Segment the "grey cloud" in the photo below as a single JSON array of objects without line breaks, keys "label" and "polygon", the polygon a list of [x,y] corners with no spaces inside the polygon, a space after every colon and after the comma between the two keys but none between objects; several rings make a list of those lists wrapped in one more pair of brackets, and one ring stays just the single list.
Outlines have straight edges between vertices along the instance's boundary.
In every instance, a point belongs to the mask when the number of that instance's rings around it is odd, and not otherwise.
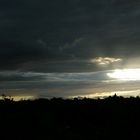
[{"label": "grey cloud", "polygon": [[37,81],[44,80],[46,78],[45,75],[46,74],[40,73],[26,72],[12,71],[1,71],[0,74],[0,81]]},{"label": "grey cloud", "polygon": [[[34,73],[30,72],[26,73],[17,73],[28,79],[28,78],[36,76],[42,76],[46,78],[46,79],[39,80],[25,81],[1,81],[0,88],[1,93],[6,93],[6,95],[16,96],[16,95],[20,96],[21,94],[22,96],[26,95],[38,97],[62,97],[83,96],[88,96],[92,94],[92,96],[98,96],[98,94],[104,96],[106,93],[111,94],[111,92],[115,92],[120,93],[121,91],[123,96],[123,92],[130,91],[139,91],[139,81],[131,82],[133,81],[120,81],[112,79],[107,76],[107,73],[111,73],[114,71],[102,71],[102,72],[82,73]],[[9,76],[15,74],[15,72],[9,72]],[[0,72],[0,78],[2,74],[6,76],[6,72],[4,73]],[[131,94],[130,92],[131,96],[133,93]]]},{"label": "grey cloud", "polygon": [[23,81],[28,82],[30,81],[35,82],[33,81],[42,82],[72,82],[70,81],[77,82],[95,82],[100,82],[112,79],[106,74],[113,72],[111,73],[115,72],[110,70],[108,71],[107,69],[107,71],[89,72],[85,72],[65,73],[66,72],[61,73],[55,72],[56,73],[51,73],[35,72],[31,72],[13,71],[1,71],[0,74],[0,81],[9,81],[18,82],[18,81],[25,82]]},{"label": "grey cloud", "polygon": [[[78,63],[69,64],[70,59],[80,60],[82,61],[92,59],[96,57],[111,57],[120,58],[120,57],[124,59],[128,57],[139,56],[140,33],[139,35],[140,27],[139,28],[140,19],[140,9],[139,11],[140,3],[138,0],[99,0],[101,1],[93,0],[87,0],[89,1],[81,0],[73,0],[69,1],[61,0],[60,1],[54,0],[50,1],[40,0],[23,0],[25,1],[14,0],[11,2],[10,0],[0,1],[0,39],[0,58],[1,70],[20,69],[30,64],[33,65],[28,67],[25,69],[30,69],[32,67],[38,67],[36,69],[48,72],[53,71],[67,71],[68,68],[74,71],[78,69],[82,71],[87,71],[98,70],[98,67],[96,66],[89,67],[88,63],[86,64],[82,62]],[[63,66],[56,61],[68,61]],[[42,66],[38,65],[42,63],[47,65],[42,70]],[[55,62],[52,64],[47,62]],[[109,66],[108,69],[112,69]]]}]

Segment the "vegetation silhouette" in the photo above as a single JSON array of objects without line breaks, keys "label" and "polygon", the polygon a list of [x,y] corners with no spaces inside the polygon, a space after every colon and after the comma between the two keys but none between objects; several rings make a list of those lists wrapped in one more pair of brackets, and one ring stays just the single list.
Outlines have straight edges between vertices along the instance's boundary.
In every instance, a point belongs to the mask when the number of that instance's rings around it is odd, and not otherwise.
[{"label": "vegetation silhouette", "polygon": [[[139,137],[140,115],[140,97],[135,97],[125,98],[114,95],[113,97],[109,97],[104,99],[90,99],[86,98],[80,99],[79,98],[69,99],[56,98],[48,99],[24,100],[16,102],[12,100],[8,100],[6,99],[0,100],[0,114],[1,124],[0,122],[1,136],[6,138],[14,136],[19,139],[35,138],[44,139],[64,139],[71,140],[75,139],[80,140],[86,139],[85,140],[111,139],[118,139],[122,138],[129,139],[135,139]],[[9,136],[9,132],[15,135]]]}]

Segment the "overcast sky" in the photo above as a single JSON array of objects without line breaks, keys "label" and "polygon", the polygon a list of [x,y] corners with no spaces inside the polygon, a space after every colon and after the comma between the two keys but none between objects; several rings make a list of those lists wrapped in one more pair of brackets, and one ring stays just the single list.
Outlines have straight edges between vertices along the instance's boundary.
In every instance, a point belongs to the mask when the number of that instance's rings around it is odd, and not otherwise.
[{"label": "overcast sky", "polygon": [[[140,0],[5,0],[0,2],[0,72],[1,70],[0,79],[2,81],[33,81],[39,78],[40,81],[40,76],[44,78],[44,74],[49,73],[69,73],[94,72],[123,68],[139,68],[140,54]],[[24,72],[24,76],[20,73],[20,72]],[[7,76],[8,72],[11,74]],[[5,73],[5,76],[1,75]]]},{"label": "overcast sky", "polygon": [[[95,63],[92,64],[90,60],[99,57],[109,57],[117,59],[119,58],[123,59],[123,65],[128,58],[139,57],[140,46],[139,48],[140,40],[140,4],[139,0],[73,0],[69,1],[65,0],[20,0],[6,0],[0,2],[0,56],[1,70],[25,70],[51,72],[61,71],[65,72],[70,71],[92,71],[101,68]],[[113,65],[107,65],[109,69]]]}]

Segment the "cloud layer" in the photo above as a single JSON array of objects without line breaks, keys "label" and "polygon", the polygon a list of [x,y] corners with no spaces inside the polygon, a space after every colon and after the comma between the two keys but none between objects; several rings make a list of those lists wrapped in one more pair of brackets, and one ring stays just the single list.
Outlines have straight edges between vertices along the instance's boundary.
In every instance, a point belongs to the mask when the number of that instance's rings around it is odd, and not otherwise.
[{"label": "cloud layer", "polygon": [[102,71],[98,72],[74,73],[44,73],[24,72],[12,71],[9,71],[5,72],[0,72],[0,90],[1,94],[6,94],[6,95],[18,98],[23,97],[27,98],[29,97],[34,98],[39,97],[43,98],[58,97],[62,97],[66,98],[79,96],[86,97],[93,97],[113,95],[116,93],[119,95],[139,95],[139,88],[140,80],[134,81],[128,80],[126,81],[113,78],[112,78],[107,74],[109,73],[113,73],[116,71]]}]

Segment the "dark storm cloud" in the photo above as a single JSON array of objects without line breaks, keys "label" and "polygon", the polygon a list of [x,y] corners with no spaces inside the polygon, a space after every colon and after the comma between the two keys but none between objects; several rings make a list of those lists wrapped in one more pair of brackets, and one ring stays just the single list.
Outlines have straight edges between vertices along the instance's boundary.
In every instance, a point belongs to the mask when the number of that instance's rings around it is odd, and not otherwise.
[{"label": "dark storm cloud", "polygon": [[[94,70],[98,69],[98,66],[94,64],[92,66],[82,60],[90,60],[99,57],[123,58],[124,62],[128,57],[139,56],[140,46],[140,4],[139,0],[73,0],[69,1],[63,0],[18,0],[6,0],[0,2],[0,60],[1,70],[20,69],[20,70],[25,69],[43,71],[64,71],[89,71],[89,69]],[[73,60],[77,60],[77,63],[73,63]],[[107,67],[111,69],[111,66]]]},{"label": "dark storm cloud", "polygon": [[[8,68],[6,69],[12,68],[16,68],[21,64],[25,62],[27,62],[33,60],[38,60],[42,58],[46,55],[47,55],[47,48],[42,47],[40,44],[20,42],[18,41],[0,41],[0,61],[1,67],[0,69],[3,69]],[[45,55],[44,53],[45,51]]]}]

